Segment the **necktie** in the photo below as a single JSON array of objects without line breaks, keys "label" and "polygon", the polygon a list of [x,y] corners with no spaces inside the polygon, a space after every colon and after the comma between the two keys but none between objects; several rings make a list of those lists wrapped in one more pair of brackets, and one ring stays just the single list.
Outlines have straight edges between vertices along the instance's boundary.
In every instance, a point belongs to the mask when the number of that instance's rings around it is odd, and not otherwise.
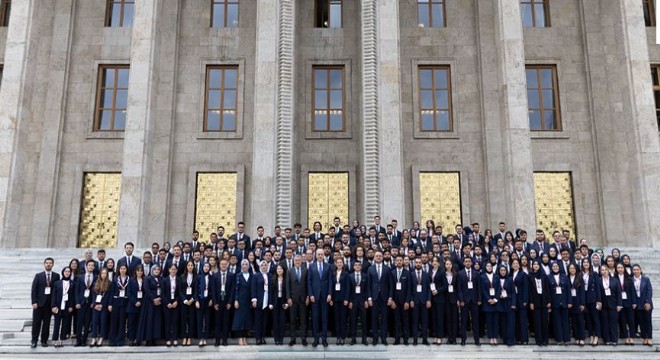
[{"label": "necktie", "polygon": [[290,269],[292,267],[291,260],[288,260],[288,263],[287,268]]},{"label": "necktie", "polygon": [[86,280],[86,287],[89,288],[91,284],[91,278],[89,274],[88,273]]},{"label": "necktie", "polygon": [[421,271],[418,270],[417,273],[417,277],[418,283],[421,283]]},{"label": "necktie", "polygon": [[318,265],[319,277],[320,278],[322,278],[322,265],[319,261]]},{"label": "necktie", "polygon": [[381,275],[381,266],[380,263],[377,267],[378,273],[378,278],[380,281]]},{"label": "necktie", "polygon": [[51,276],[50,278],[50,273],[48,273],[47,276],[47,287],[50,287],[50,282]]},{"label": "necktie", "polygon": [[297,267],[296,270],[296,274],[297,282],[299,283],[301,279],[301,272],[300,267]]},{"label": "necktie", "polygon": [[471,271],[469,270],[468,269],[467,274],[468,280],[471,281]]},{"label": "necktie", "polygon": [[132,261],[132,256],[130,256],[127,258],[128,260],[127,266],[131,266],[130,265]]}]

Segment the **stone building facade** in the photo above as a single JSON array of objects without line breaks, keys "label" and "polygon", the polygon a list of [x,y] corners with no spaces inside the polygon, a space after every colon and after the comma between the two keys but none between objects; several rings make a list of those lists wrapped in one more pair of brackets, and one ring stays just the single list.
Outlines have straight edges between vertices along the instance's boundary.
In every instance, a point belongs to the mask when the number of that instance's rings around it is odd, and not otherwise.
[{"label": "stone building facade", "polygon": [[[8,25],[0,29],[0,55],[3,73],[0,95],[0,247],[63,247],[88,246],[81,239],[89,200],[85,174],[115,173],[120,181],[114,217],[107,217],[114,244],[132,241],[143,247],[152,242],[190,238],[199,212],[199,173],[229,173],[235,175],[229,225],[243,219],[250,234],[259,224],[268,229],[300,222],[305,226],[311,217],[311,174],[340,172],[347,174],[344,190],[346,218],[370,223],[375,215],[407,225],[426,216],[421,173],[458,173],[458,221],[482,223],[482,229],[504,221],[512,228],[536,229],[542,211],[534,173],[570,173],[570,221],[576,234],[600,245],[623,244],[660,247],[660,141],[655,113],[651,66],[660,62],[660,46],[655,45],[655,27],[645,26],[644,0],[434,0],[443,10],[430,27],[420,13],[427,4],[416,0],[231,0],[161,0],[109,1],[101,0],[12,1]],[[98,131],[99,73],[107,65],[128,67],[125,125],[121,131]],[[237,72],[232,131],[208,131],[209,70],[225,66]],[[530,128],[529,72],[540,65],[553,69],[556,127],[546,132]],[[318,69],[341,69],[341,124],[337,131],[316,131]],[[450,119],[448,127],[425,131],[423,69],[439,70],[450,79],[447,92],[449,108],[437,111]],[[525,26],[528,2],[544,5],[544,26]],[[126,25],[114,26],[108,13],[115,3],[124,4]],[[219,7],[223,5],[222,26],[214,26]],[[447,217],[443,224],[450,233],[454,225]],[[433,82],[432,89],[441,94],[443,87]],[[233,6],[237,6],[237,22],[232,22]],[[319,15],[321,6],[331,12]]]}]

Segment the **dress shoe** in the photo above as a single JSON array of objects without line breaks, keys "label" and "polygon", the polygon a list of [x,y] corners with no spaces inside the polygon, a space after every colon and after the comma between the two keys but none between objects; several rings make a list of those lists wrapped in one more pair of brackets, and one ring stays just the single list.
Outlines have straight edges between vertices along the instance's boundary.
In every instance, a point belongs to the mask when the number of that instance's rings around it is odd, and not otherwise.
[{"label": "dress shoe", "polygon": [[[31,348],[35,348],[37,347],[37,343],[36,341],[32,341],[31,344]],[[76,346],[78,346],[77,344]]]},{"label": "dress shoe", "polygon": [[466,342],[465,340],[461,340],[461,341],[460,345],[463,346],[465,346]]},{"label": "dress shoe", "polygon": [[295,338],[292,338],[288,344],[288,346],[292,346],[296,344],[296,342]]},{"label": "dress shoe", "polygon": [[319,341],[315,339],[313,343],[312,344],[313,347],[317,347],[319,345]]},{"label": "dress shoe", "polygon": [[397,346],[395,345],[400,345],[400,341],[399,339],[395,339],[395,340],[393,344],[393,345]]},{"label": "dress shoe", "polygon": [[424,344],[422,345],[428,345],[426,346],[430,345],[427,339],[423,339],[422,343]]},{"label": "dress shoe", "polygon": [[388,346],[388,343],[386,339],[383,339],[382,341],[382,345],[387,346]]},{"label": "dress shoe", "polygon": [[214,345],[214,346],[218,347],[220,344],[220,339],[216,339]]},{"label": "dress shoe", "polygon": [[350,343],[350,345],[355,345],[356,343],[356,339],[352,339]]},{"label": "dress shoe", "polygon": [[367,339],[365,338],[363,338],[361,344],[367,346],[368,344]]},{"label": "dress shoe", "polygon": [[476,341],[475,344],[477,346],[481,346],[480,342],[478,341]]},{"label": "dress shoe", "polygon": [[413,340],[413,344],[414,346],[418,345],[418,340],[416,339]]},{"label": "dress shoe", "polygon": [[302,345],[304,346],[308,346],[308,343],[306,339],[303,339],[302,341]]},{"label": "dress shoe", "polygon": [[408,339],[404,339],[404,342],[403,342],[405,346],[408,346],[409,344]]},{"label": "dress shoe", "polygon": [[[228,346],[228,343],[226,339],[223,339],[222,341],[222,345],[224,346]],[[205,344],[206,346],[206,341]]]},{"label": "dress shoe", "polygon": [[336,340],[336,344],[337,346],[341,345],[341,340],[339,339]]},{"label": "dress shoe", "polygon": [[372,341],[372,345],[375,346],[378,344],[378,341],[379,340],[375,339]]},{"label": "dress shoe", "polygon": [[323,347],[328,347],[328,344],[327,339],[323,339],[322,341]]}]

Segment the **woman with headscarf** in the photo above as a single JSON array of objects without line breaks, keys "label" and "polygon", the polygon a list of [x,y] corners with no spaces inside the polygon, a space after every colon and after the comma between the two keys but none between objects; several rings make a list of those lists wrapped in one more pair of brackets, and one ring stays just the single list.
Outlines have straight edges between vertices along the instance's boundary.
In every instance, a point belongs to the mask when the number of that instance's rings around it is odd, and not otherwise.
[{"label": "woman with headscarf", "polygon": [[234,305],[235,311],[232,326],[232,330],[239,338],[239,345],[247,345],[247,332],[252,329],[253,315],[251,304],[251,289],[253,277],[250,273],[250,262],[246,259],[241,260],[241,271],[236,275],[235,288],[235,293]]},{"label": "woman with headscarf", "polygon": [[53,335],[53,340],[56,341],[55,347],[63,347],[62,340],[66,340],[69,336],[71,331],[71,316],[75,307],[75,287],[71,279],[72,272],[70,267],[66,266],[61,273],[61,279],[53,284],[53,294],[51,298],[51,306],[55,319]]},{"label": "woman with headscarf", "polygon": [[498,314],[499,316],[500,334],[503,341],[507,346],[512,346],[515,344],[516,322],[516,313],[517,297],[516,290],[513,279],[509,275],[505,266],[499,266],[497,273],[497,280],[500,284],[500,294],[497,305]]},{"label": "woman with headscarf", "polygon": [[[501,287],[499,282],[493,271],[493,265],[489,262],[487,262],[484,267],[485,272],[481,276],[481,280],[482,310],[485,316],[488,337],[491,345],[496,345],[499,329],[498,313],[497,312],[498,308],[497,304],[499,300],[501,292]],[[477,331],[474,328],[473,331]]]},{"label": "woman with headscarf", "polygon": [[144,295],[144,308],[141,313],[140,324],[138,327],[138,333],[141,333],[140,329],[143,329],[144,338],[146,345],[151,346],[155,345],[155,341],[162,338],[162,333],[163,293],[162,289],[163,285],[163,281],[161,277],[161,267],[157,265],[152,267],[151,272],[151,276],[147,277]]},{"label": "woman with headscarf", "polygon": [[535,259],[532,263],[532,270],[529,275],[530,283],[529,287],[530,297],[530,309],[533,313],[535,336],[535,341],[538,346],[548,346],[548,310],[551,306],[551,299],[549,283],[547,277],[542,269],[539,261]]}]

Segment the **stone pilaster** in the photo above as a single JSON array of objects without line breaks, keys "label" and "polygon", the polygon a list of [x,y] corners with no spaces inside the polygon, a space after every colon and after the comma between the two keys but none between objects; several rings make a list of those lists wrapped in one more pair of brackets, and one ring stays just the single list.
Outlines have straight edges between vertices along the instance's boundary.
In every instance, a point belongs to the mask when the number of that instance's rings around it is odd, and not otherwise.
[{"label": "stone pilaster", "polygon": [[275,217],[276,183],[276,138],[278,134],[278,127],[276,123],[277,112],[278,52],[278,15],[278,1],[257,1],[255,80],[254,109],[253,157],[250,175],[251,191],[251,224],[246,224],[247,229],[255,229],[260,225],[267,229],[273,229]]},{"label": "stone pilaster", "polygon": [[[379,128],[378,133],[379,137],[380,177],[380,203],[383,220],[387,223],[394,218],[405,224],[404,177],[402,148],[401,109],[401,96],[400,81],[401,77],[400,64],[399,15],[399,0],[379,0],[376,11],[377,22],[376,26],[378,75],[378,93],[376,101],[378,108]],[[371,220],[370,216],[365,220]]]},{"label": "stone pilaster", "polygon": [[158,91],[158,71],[160,63],[171,61],[171,59],[160,59],[158,25],[164,3],[158,0],[144,0],[135,2],[134,21],[132,33],[131,56],[127,116],[124,138],[121,193],[118,226],[118,247],[129,241],[143,245],[147,240],[151,184],[153,173],[151,166],[153,159],[155,122],[157,121],[156,102]]},{"label": "stone pilaster", "polygon": [[295,31],[295,0],[278,0],[279,10],[278,71],[277,106],[277,159],[276,188],[276,223],[285,226],[292,226],[292,202],[293,198],[292,185],[293,161],[293,121],[295,94],[294,83],[294,49],[295,41],[294,37]]}]

